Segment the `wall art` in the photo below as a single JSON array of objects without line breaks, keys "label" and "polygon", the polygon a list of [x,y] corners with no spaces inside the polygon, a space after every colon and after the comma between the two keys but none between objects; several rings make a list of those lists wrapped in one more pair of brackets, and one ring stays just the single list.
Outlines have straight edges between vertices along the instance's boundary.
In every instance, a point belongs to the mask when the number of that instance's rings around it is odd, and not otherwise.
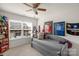
[{"label": "wall art", "polygon": [[65,22],[58,22],[54,23],[54,35],[66,36],[65,35]]}]

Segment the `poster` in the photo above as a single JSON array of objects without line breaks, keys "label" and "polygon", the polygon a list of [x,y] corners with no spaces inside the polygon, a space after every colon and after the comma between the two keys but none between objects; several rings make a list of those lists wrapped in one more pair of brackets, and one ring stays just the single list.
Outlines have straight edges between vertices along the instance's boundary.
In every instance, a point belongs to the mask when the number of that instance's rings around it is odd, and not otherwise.
[{"label": "poster", "polygon": [[52,34],[53,32],[53,21],[48,21],[47,23],[46,21],[44,27],[45,33]]},{"label": "poster", "polygon": [[65,22],[57,22],[55,23],[54,24],[54,35],[65,36]]},{"label": "poster", "polygon": [[72,35],[79,36],[79,23],[67,23],[66,26],[66,30],[68,34]]}]

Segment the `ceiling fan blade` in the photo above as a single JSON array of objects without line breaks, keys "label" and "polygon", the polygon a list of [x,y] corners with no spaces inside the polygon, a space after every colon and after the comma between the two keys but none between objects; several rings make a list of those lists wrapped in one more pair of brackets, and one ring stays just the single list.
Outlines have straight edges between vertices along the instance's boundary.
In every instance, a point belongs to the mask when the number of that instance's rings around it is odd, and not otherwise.
[{"label": "ceiling fan blade", "polygon": [[33,8],[37,8],[40,4],[41,3],[34,3],[33,6]]},{"label": "ceiling fan blade", "polygon": [[25,10],[28,11],[32,11],[32,9],[28,9],[30,10]]},{"label": "ceiling fan blade", "polygon": [[37,8],[37,10],[42,11],[46,11],[46,9],[41,8]]},{"label": "ceiling fan blade", "polygon": [[27,6],[32,7],[32,6],[26,3],[22,3]]}]

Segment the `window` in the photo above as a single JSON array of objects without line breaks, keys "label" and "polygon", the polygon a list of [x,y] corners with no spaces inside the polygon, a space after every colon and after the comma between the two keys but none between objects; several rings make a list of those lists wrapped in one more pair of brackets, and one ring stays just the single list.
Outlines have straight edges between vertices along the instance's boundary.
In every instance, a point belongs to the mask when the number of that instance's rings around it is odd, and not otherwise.
[{"label": "window", "polygon": [[13,38],[17,38],[25,36],[26,37],[30,36],[31,38],[32,34],[32,23],[28,22],[24,22],[16,21],[10,21],[10,38],[12,39]]}]

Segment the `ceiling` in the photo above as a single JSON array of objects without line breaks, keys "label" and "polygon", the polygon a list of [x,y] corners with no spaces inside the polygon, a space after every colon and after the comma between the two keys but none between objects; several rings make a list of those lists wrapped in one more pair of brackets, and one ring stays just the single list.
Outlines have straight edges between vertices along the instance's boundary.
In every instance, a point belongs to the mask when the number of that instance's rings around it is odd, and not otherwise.
[{"label": "ceiling", "polygon": [[[0,10],[3,10],[8,12],[15,13],[17,14],[26,16],[30,17],[39,18],[37,17],[44,18],[48,17],[46,18],[51,17],[53,16],[54,18],[58,16],[61,16],[62,18],[62,15],[67,16],[68,15],[72,15],[70,16],[74,15],[73,16],[77,14],[79,15],[79,11],[78,13],[79,8],[79,4],[77,3],[68,3],[70,4],[66,3],[41,3],[39,6],[39,7],[47,9],[47,11],[45,12],[40,11],[39,10],[38,15],[34,15],[36,14],[32,11],[28,12],[25,11],[31,8],[27,6],[22,3],[0,3]],[[30,3],[30,5],[31,5],[31,4]]]},{"label": "ceiling", "polygon": [[[37,18],[39,16],[35,15],[36,14],[32,11],[28,12],[26,10],[32,9],[31,8],[27,6],[22,3],[0,3],[0,10],[3,10],[8,12],[15,13],[17,14],[26,16],[31,17],[36,17]],[[42,5],[41,3],[39,7],[42,7],[43,3]],[[38,12],[40,14],[45,12]],[[31,5],[31,4],[30,3],[30,5]]]}]

